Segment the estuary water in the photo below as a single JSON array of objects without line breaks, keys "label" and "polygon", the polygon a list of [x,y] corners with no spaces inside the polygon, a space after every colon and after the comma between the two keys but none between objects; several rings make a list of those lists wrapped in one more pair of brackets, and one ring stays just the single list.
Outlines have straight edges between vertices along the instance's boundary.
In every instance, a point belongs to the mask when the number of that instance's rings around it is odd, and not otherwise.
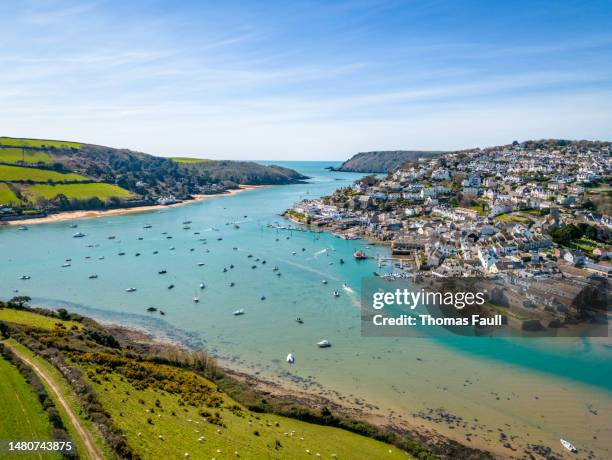
[{"label": "estuary water", "polygon": [[[539,339],[448,337],[431,339],[360,337],[360,280],[378,269],[375,260],[355,261],[351,254],[359,248],[371,256],[388,254],[388,249],[362,241],[344,241],[331,235],[269,228],[269,224],[289,225],[278,213],[300,199],[328,194],[338,187],[350,185],[360,174],[328,172],[325,168],[336,164],[317,162],[276,162],[312,177],[308,184],[269,187],[145,213],[33,225],[26,231],[0,226],[0,297],[7,298],[18,293],[33,297],[34,303],[54,307],[63,306],[101,320],[141,327],[174,337],[181,335],[203,346],[229,365],[297,388],[355,405],[388,418],[393,423],[436,431],[472,445],[508,453],[498,435],[502,429],[514,449],[529,444],[545,444],[560,452],[559,437],[570,439],[583,453],[593,450],[596,457],[612,458],[612,378],[612,350],[608,339]],[[315,343],[325,338],[332,342],[332,348],[318,349]],[[289,351],[297,357],[292,367],[284,360]],[[166,315],[146,312],[147,307],[162,309]],[[76,231],[85,233],[84,238],[72,238]],[[232,315],[241,308],[245,315]]]}]

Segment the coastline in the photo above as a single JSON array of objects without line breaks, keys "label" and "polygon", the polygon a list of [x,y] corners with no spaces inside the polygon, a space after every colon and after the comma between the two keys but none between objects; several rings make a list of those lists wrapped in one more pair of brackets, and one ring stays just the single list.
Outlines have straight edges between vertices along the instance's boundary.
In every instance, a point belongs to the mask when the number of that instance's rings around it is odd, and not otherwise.
[{"label": "coastline", "polygon": [[16,225],[23,226],[82,219],[96,218],[119,215],[150,212],[168,208],[177,207],[213,198],[236,195],[236,194],[250,190],[272,187],[270,185],[240,185],[238,189],[231,189],[223,193],[208,194],[202,195],[193,195],[193,199],[169,205],[157,205],[141,206],[130,208],[119,208],[104,210],[88,210],[66,211],[49,215],[45,217],[21,220],[15,220],[2,222],[3,225],[14,226]]}]

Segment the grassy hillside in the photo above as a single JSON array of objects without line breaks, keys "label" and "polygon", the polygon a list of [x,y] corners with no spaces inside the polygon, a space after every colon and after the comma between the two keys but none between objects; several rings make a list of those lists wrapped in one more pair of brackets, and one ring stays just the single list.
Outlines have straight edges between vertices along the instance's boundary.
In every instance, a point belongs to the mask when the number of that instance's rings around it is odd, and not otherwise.
[{"label": "grassy hillside", "polygon": [[[52,428],[47,415],[38,399],[36,394],[16,367],[0,355],[0,412],[0,439],[5,440],[30,440],[49,441],[53,440]],[[41,459],[38,454],[24,454],[13,454],[20,459]],[[59,454],[44,455],[44,459],[61,459]]]},{"label": "grassy hillside", "polygon": [[142,458],[184,458],[187,452],[191,458],[264,458],[311,458],[319,454],[324,458],[342,458],[361,459],[386,458],[407,458],[406,454],[394,447],[341,429],[316,425],[270,414],[252,413],[223,393],[211,382],[196,374],[169,366],[139,362],[102,353],[81,354],[76,360],[91,380],[101,403],[118,427],[127,434],[127,442]]},{"label": "grassy hillside", "polygon": [[[123,457],[160,458],[201,458],[268,458],[272,459],[327,458],[369,459],[374,458],[411,458],[407,453],[389,444],[324,423],[316,424],[271,413],[261,413],[261,401],[267,406],[274,398],[267,395],[259,401],[257,413],[252,411],[229,395],[223,388],[235,390],[240,383],[220,374],[213,359],[202,353],[192,353],[175,349],[167,345],[159,348],[164,354],[158,354],[139,342],[119,342],[104,328],[93,321],[63,312],[61,320],[56,313],[44,310],[0,308],[0,323],[8,324],[8,345],[39,364],[44,358],[32,354],[28,348],[51,359],[57,369],[47,362],[41,367],[54,378],[81,420],[81,425],[98,432],[88,419],[95,421],[106,441],[101,450],[112,448]],[[291,411],[312,418],[314,413],[293,403]],[[435,458],[421,447],[408,441],[425,459]],[[335,420],[329,411],[326,416],[319,420]],[[5,433],[0,427],[0,438],[5,438]],[[247,386],[241,392],[252,392]]]},{"label": "grassy hillside", "polygon": [[[144,204],[152,204],[162,197],[172,196],[180,200],[190,199],[194,194],[217,193],[243,185],[265,185],[298,183],[307,178],[292,170],[276,166],[266,166],[250,162],[218,161],[178,157],[170,159],[129,150],[65,141],[9,138],[0,136],[0,205],[15,207],[17,214],[34,210],[50,212],[78,209],[93,209],[124,206],[126,202],[136,200]],[[79,186],[59,186],[63,183],[86,182],[96,184]],[[31,187],[31,183],[44,184]]]}]

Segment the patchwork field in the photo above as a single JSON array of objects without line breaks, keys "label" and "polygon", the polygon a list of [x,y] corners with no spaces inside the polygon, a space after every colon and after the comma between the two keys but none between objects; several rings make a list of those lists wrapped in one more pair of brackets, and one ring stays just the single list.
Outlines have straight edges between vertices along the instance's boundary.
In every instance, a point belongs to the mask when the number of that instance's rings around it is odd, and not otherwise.
[{"label": "patchwork field", "polygon": [[127,198],[131,196],[130,192],[116,185],[103,183],[85,183],[83,184],[59,184],[55,185],[41,184],[30,185],[23,187],[22,192],[30,201],[35,202],[37,197],[41,197],[47,199],[52,199],[61,194],[65,195],[68,199],[87,199],[97,197],[103,201],[108,201],[111,197],[122,198]]},{"label": "patchwork field", "polygon": [[49,164],[53,163],[53,157],[44,151],[38,150],[25,149],[17,147],[0,147],[0,162],[11,163],[17,163],[21,162],[31,164],[36,164],[40,163]]},{"label": "patchwork field", "polygon": [[[219,391],[214,384],[194,373],[156,364],[130,362],[123,366],[119,363],[106,362],[94,354],[80,356],[79,363],[91,379],[102,406],[110,415],[114,423],[127,434],[127,443],[143,458],[192,458],[243,458],[298,459],[302,458],[351,459],[408,459],[408,455],[393,446],[340,429],[312,424],[270,414],[252,413]],[[123,369],[118,372],[112,369]]]},{"label": "patchwork field", "polygon": [[[2,357],[0,357],[0,412],[0,433],[3,440],[28,440],[49,441],[53,440],[52,433],[52,428],[47,415],[33,390],[16,368]],[[20,459],[61,459],[59,454],[25,454],[19,453],[14,456]]]},{"label": "patchwork field", "polygon": [[0,181],[23,181],[44,182],[51,181],[55,182],[74,181],[85,181],[90,180],[85,177],[74,173],[61,173],[54,171],[47,170],[28,167],[24,167],[7,165],[0,165]]},{"label": "patchwork field", "polygon": [[80,149],[82,144],[76,142],[62,141],[55,140],[33,139],[10,138],[6,137],[0,137],[0,146],[19,147],[24,147],[41,148],[45,147],[50,148],[61,148],[66,149],[71,148]]}]

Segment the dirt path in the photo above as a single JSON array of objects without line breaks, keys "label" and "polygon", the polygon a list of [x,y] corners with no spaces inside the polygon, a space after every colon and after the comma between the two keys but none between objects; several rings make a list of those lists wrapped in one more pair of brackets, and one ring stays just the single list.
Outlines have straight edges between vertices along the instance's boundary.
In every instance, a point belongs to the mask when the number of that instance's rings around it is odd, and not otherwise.
[{"label": "dirt path", "polygon": [[67,414],[71,423],[79,437],[87,452],[83,454],[90,460],[104,460],[103,456],[98,448],[95,444],[89,432],[82,426],[81,422],[72,409],[51,377],[41,368],[27,357],[22,354],[16,349],[5,343],[20,359],[31,367],[36,373],[51,389],[57,399]]}]

